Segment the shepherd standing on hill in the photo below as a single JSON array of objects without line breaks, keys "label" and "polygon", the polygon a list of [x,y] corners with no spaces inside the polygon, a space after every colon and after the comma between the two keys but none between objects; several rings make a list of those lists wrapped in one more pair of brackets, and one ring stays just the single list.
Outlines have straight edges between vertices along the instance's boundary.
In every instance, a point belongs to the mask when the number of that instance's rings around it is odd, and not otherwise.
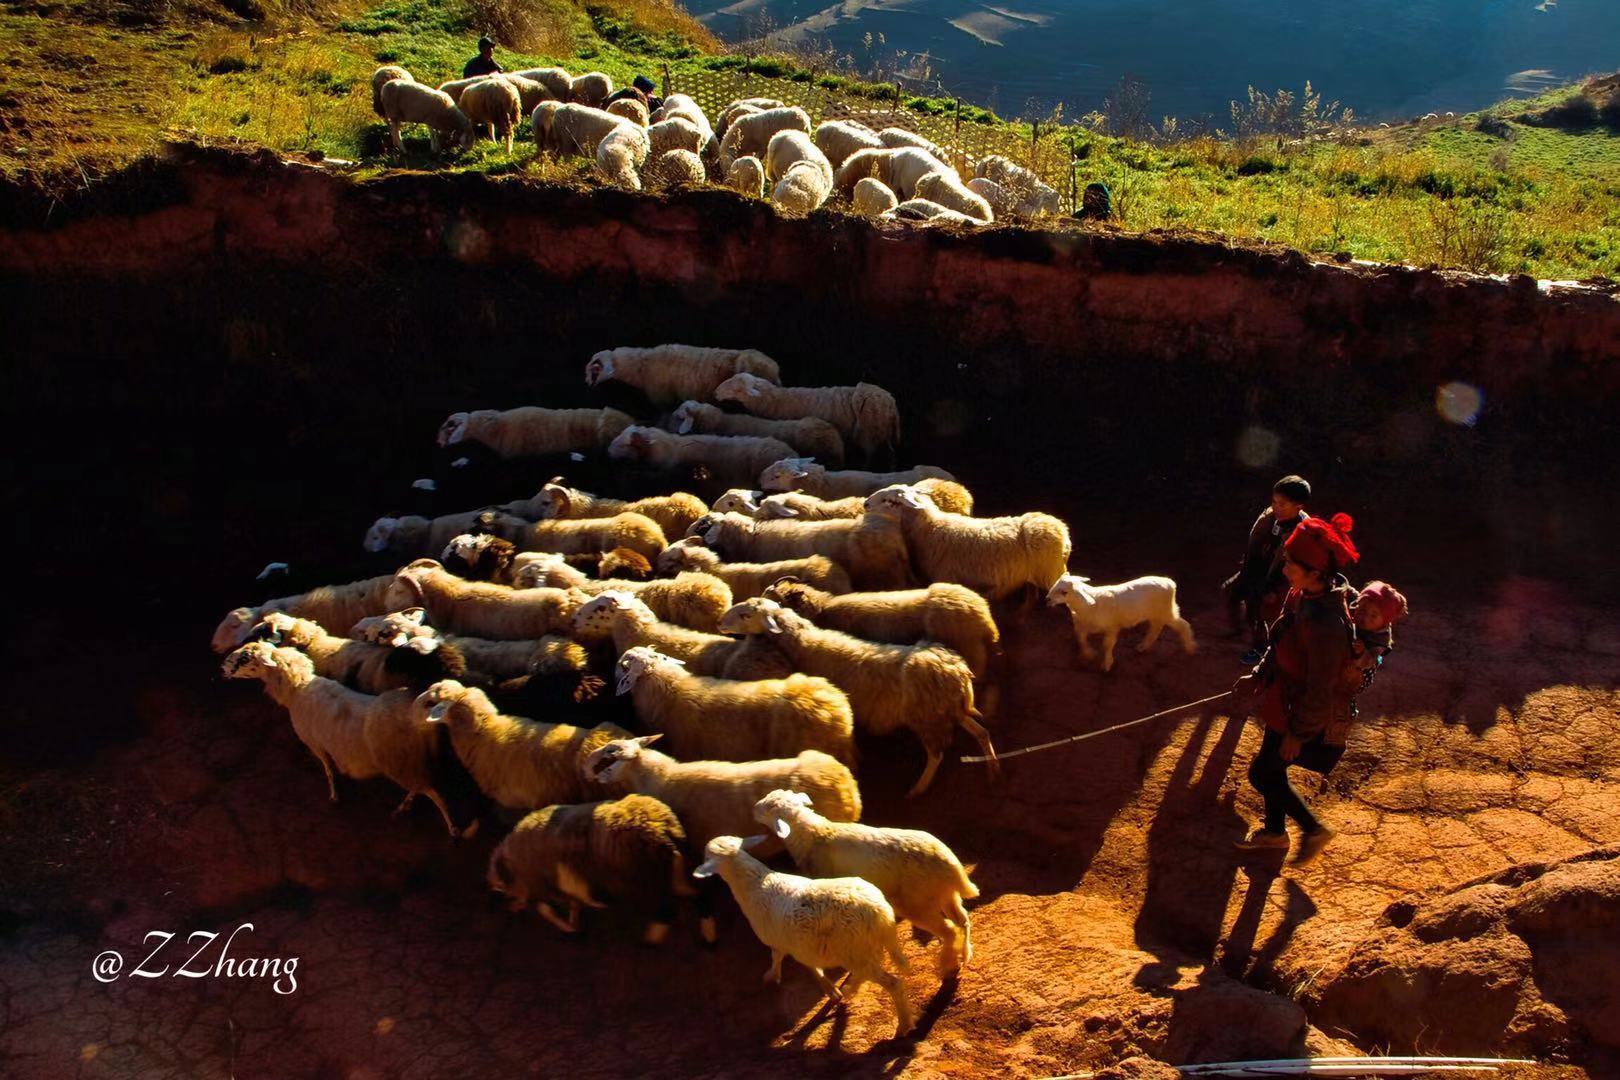
[{"label": "shepherd standing on hill", "polygon": [[479,54],[468,61],[463,70],[463,79],[503,72],[503,67],[492,57],[496,42],[486,34],[478,39]]}]

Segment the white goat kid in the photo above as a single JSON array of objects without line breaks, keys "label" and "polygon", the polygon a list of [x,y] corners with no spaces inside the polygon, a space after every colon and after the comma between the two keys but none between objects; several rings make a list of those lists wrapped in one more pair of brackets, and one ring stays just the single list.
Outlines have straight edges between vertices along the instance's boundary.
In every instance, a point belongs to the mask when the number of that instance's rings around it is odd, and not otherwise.
[{"label": "white goat kid", "polygon": [[1172,627],[1181,638],[1184,651],[1189,654],[1197,651],[1193,630],[1179,612],[1174,581],[1165,577],[1149,576],[1114,585],[1091,585],[1087,577],[1065,574],[1053,585],[1047,596],[1048,606],[1068,606],[1082,661],[1091,661],[1097,656],[1089,641],[1091,634],[1102,634],[1102,671],[1110,671],[1113,665],[1115,644],[1121,631],[1145,623],[1150,627],[1136,652],[1143,653],[1151,649],[1166,626]]}]

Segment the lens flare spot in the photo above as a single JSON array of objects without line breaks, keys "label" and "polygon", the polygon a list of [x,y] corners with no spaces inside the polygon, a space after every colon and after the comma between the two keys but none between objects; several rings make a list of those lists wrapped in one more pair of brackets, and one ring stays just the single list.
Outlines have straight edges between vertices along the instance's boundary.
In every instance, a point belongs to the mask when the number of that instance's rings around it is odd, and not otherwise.
[{"label": "lens flare spot", "polygon": [[1273,432],[1257,425],[1251,425],[1243,431],[1237,442],[1236,455],[1243,465],[1250,468],[1260,468],[1272,465],[1277,461],[1280,453],[1280,438]]},{"label": "lens flare spot", "polygon": [[1436,393],[1436,408],[1439,414],[1450,423],[1471,427],[1476,423],[1483,404],[1483,395],[1479,389],[1467,383],[1455,381],[1440,386]]}]

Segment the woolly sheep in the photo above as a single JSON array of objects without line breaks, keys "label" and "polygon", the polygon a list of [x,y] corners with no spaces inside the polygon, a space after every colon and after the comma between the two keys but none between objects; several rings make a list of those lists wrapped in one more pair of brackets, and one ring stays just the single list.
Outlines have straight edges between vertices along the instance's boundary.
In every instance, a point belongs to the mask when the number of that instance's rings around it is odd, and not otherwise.
[{"label": "woolly sheep", "polygon": [[610,551],[616,548],[625,548],[652,559],[666,546],[666,537],[656,522],[640,513],[622,512],[612,517],[551,520],[523,523],[517,530],[496,529],[522,551],[539,551],[573,554]]},{"label": "woolly sheep", "polygon": [[480,443],[504,459],[603,449],[625,428],[634,423],[632,416],[614,409],[551,409],[530,406],[506,410],[481,410],[453,413],[442,423],[437,436],[438,446],[447,447],[469,441]]},{"label": "woolly sheep", "polygon": [[858,728],[878,735],[908,729],[921,740],[927,757],[926,765],[907,797],[917,797],[929,788],[958,725],[972,735],[990,761],[992,772],[999,772],[994,747],[975,704],[971,671],[960,655],[938,644],[901,645],[867,642],[835,630],[823,629],[773,601],[760,598],[741,602],[720,620],[723,633],[766,636],[797,670],[829,679],[848,694]]},{"label": "woolly sheep", "polygon": [[774,419],[794,419],[812,417],[826,420],[866,455],[871,456],[880,449],[894,450],[900,441],[900,423],[897,405],[889,392],[873,384],[859,383],[852,387],[780,387],[752,373],[739,373],[718,384],[711,395],[716,402],[736,402],[752,414]]},{"label": "woolly sheep", "polygon": [[651,427],[633,426],[623,431],[608,448],[609,459],[642,462],[657,468],[668,470],[683,466],[701,465],[707,469],[712,479],[723,484],[734,485],[751,481],[769,463],[793,452],[786,443],[774,438],[751,436],[703,435],[679,435]]},{"label": "woolly sheep", "polygon": [[596,159],[600,143],[618,129],[629,125],[623,118],[583,104],[542,102],[534,111],[534,122],[537,144],[562,156],[574,155]]},{"label": "woolly sheep", "polygon": [[1061,198],[1056,190],[1043,182],[1036,173],[1000,155],[991,155],[980,161],[974,170],[976,175],[1002,186],[1016,201],[1012,214],[1022,217],[1034,217],[1059,214],[1061,207]]},{"label": "woolly sheep", "polygon": [[898,200],[892,190],[882,181],[872,177],[862,177],[854,186],[852,196],[852,208],[854,213],[862,217],[877,218],[898,206]]},{"label": "woolly sheep", "polygon": [[417,697],[413,690],[394,690],[379,696],[366,695],[316,675],[313,660],[294,649],[275,647],[266,642],[252,642],[228,654],[221,668],[226,678],[261,680],[268,695],[288,712],[295,734],[323,766],[331,801],[337,803],[336,772],[359,781],[384,776],[405,790],[407,796],[394,813],[403,813],[418,795],[426,795],[439,811],[452,838],[476,832],[476,819],[463,828],[455,821],[443,791],[453,780],[438,732],[417,722],[409,704]]},{"label": "woolly sheep", "polygon": [[774,438],[793,446],[799,454],[841,464],[844,456],[843,438],[836,428],[826,421],[813,417],[779,420],[727,412],[717,406],[689,399],[680,405],[671,415],[668,426],[671,431],[681,435],[692,434],[744,435]]},{"label": "woolly sheep", "polygon": [[476,637],[508,640],[533,639],[567,630],[575,612],[587,598],[577,590],[545,589],[516,589],[485,582],[470,582],[454,576],[433,559],[419,559],[398,571],[385,596],[386,610],[396,611],[412,607],[425,608],[429,622],[445,631]]},{"label": "woolly sheep", "polygon": [[828,120],[817,126],[813,134],[814,143],[835,171],[852,154],[861,149],[882,149],[885,145],[877,134],[864,124],[849,120]]},{"label": "woolly sheep", "polygon": [[822,521],[761,521],[734,514],[712,514],[692,526],[707,547],[720,553],[723,558],[766,562],[824,555],[845,568],[858,589],[891,589],[912,587],[915,583],[904,537],[896,522],[867,514],[858,519],[833,519]]},{"label": "woolly sheep", "polygon": [[883,215],[884,219],[922,223],[951,223],[975,226],[986,224],[981,220],[964,214],[927,199],[913,198],[907,200]]},{"label": "woolly sheep", "polygon": [[404,557],[435,555],[456,537],[476,529],[510,533],[521,527],[524,521],[514,516],[477,510],[435,517],[431,519],[414,515],[380,517],[369,526],[362,543],[363,549],[372,554],[388,553]]},{"label": "woolly sheep", "polygon": [[1068,607],[1082,660],[1093,660],[1096,655],[1089,642],[1091,634],[1102,633],[1102,671],[1110,671],[1113,665],[1115,644],[1121,630],[1148,623],[1148,632],[1137,648],[1138,653],[1149,652],[1167,624],[1180,636],[1185,654],[1196,652],[1196,644],[1192,628],[1180,614],[1174,580],[1160,576],[1148,576],[1113,585],[1092,585],[1087,577],[1063,574],[1051,588],[1047,596],[1048,606],[1062,605]]},{"label": "woolly sheep", "polygon": [[968,189],[954,172],[947,171],[927,175],[918,179],[914,191],[918,198],[927,199],[954,211],[983,222],[991,222],[994,216],[991,206],[983,197]]},{"label": "woolly sheep", "polygon": [[545,67],[520,70],[512,73],[515,77],[535,82],[543,86],[552,98],[562,103],[567,101],[572,80],[568,72],[564,69],[556,67]]},{"label": "woolly sheep", "polygon": [[713,135],[713,128],[700,105],[690,96],[676,91],[665,97],[654,117],[655,122],[663,123],[673,119],[680,119],[690,124],[704,134],[705,141]]},{"label": "woolly sheep", "polygon": [[630,734],[610,723],[588,728],[565,724],[545,723],[499,713],[484,691],[449,679],[434,684],[414,699],[415,710],[430,724],[444,724],[456,754],[483,793],[502,809],[531,810],[558,803],[582,803],[602,794],[602,787],[590,781],[582,766],[596,749]]},{"label": "woolly sheep", "polygon": [[951,171],[949,166],[923,149],[906,147],[898,149],[874,150],[863,150],[853,154],[835,174],[835,189],[842,195],[850,195],[860,179],[870,177],[880,180],[902,200],[909,199],[915,194],[915,184],[925,175]]},{"label": "woolly sheep", "polygon": [[604,111],[622,118],[643,129],[649,128],[649,115],[645,105],[634,99],[625,98],[613,101],[608,104]]},{"label": "woolly sheep", "polygon": [[[765,980],[780,983],[782,958],[790,956],[811,970],[825,994],[841,1004],[866,981],[876,982],[889,994],[895,1008],[897,1038],[910,1034],[916,1021],[902,981],[884,968],[884,955],[891,957],[902,974],[909,969],[896,930],[893,910],[877,887],[857,877],[814,879],[772,871],[743,849],[745,842],[732,834],[710,840],[705,859],[693,872],[700,877],[718,874],[726,882],[756,935],[772,952],[772,963]],[[849,973],[840,990],[824,973],[827,967],[844,967]]]},{"label": "woolly sheep", "polygon": [[[556,120],[565,103],[557,100],[549,100],[540,102],[531,113],[531,133],[536,145],[536,156],[548,152],[561,156],[565,152],[562,144],[563,132],[556,127]],[[571,145],[566,152],[573,153],[574,149]]]},{"label": "woolly sheep", "polygon": [[915,643],[926,639],[947,646],[962,655],[976,678],[984,678],[992,655],[999,650],[999,632],[986,599],[966,587],[950,583],[936,583],[922,589],[833,595],[787,576],[766,589],[762,596],[804,616],[819,627],[837,630],[869,641],[891,643]]},{"label": "woolly sheep", "polygon": [[954,481],[954,477],[945,470],[931,466],[918,466],[902,472],[880,473],[855,470],[830,470],[808,458],[785,458],[772,464],[759,474],[759,484],[767,492],[798,490],[825,499],[836,499],[859,495],[864,497],[882,488],[897,484],[908,484],[927,479]]},{"label": "woolly sheep", "polygon": [[[762,520],[783,519],[816,520],[860,517],[865,511],[866,493],[835,499],[827,500],[803,491],[788,491],[771,494],[761,498],[751,516]],[[911,483],[915,488],[929,497],[942,509],[955,513],[971,515],[973,508],[973,498],[966,488],[955,481],[936,477],[926,477]],[[777,482],[801,483],[800,480],[785,477]],[[724,510],[717,501],[712,510],[719,512]]]},{"label": "woolly sheep", "polygon": [[772,137],[782,130],[796,130],[809,135],[811,127],[807,113],[801,108],[792,106],[768,109],[735,118],[721,141],[721,163],[728,171],[733,162],[744,156],[762,157]]},{"label": "woolly sheep", "polygon": [[772,199],[783,209],[806,213],[821,206],[831,194],[832,169],[826,158],[806,133],[795,130],[783,130],[774,135],[767,146],[765,162],[767,178],[775,184]]},{"label": "woolly sheep", "polygon": [[722,562],[718,553],[706,548],[700,537],[689,537],[672,544],[657,559],[658,573],[666,575],[687,571],[701,571],[719,578],[731,588],[735,601],[759,596],[767,586],[784,576],[794,576],[830,593],[849,592],[852,586],[846,571],[827,557],[818,555],[805,558],[762,563]]},{"label": "woolly sheep", "polygon": [[277,611],[310,620],[335,633],[341,633],[365,616],[384,614],[389,611],[385,597],[395,578],[390,574],[360,580],[341,585],[319,587],[302,594],[268,600],[254,607],[238,607],[227,614],[212,634],[211,647],[215,653],[225,654],[240,646],[266,613]]},{"label": "woolly sheep", "polygon": [[653,646],[662,654],[684,661],[694,674],[742,680],[786,678],[793,669],[768,642],[749,643],[716,634],[697,631],[658,620],[647,603],[621,590],[609,590],[582,603],[573,620],[572,633],[578,639],[589,643],[611,638],[615,659],[637,645]]},{"label": "woolly sheep", "polygon": [[386,83],[396,80],[414,82],[414,78],[404,67],[396,65],[385,65],[376,69],[371,79],[373,111],[380,117],[387,119],[382,103],[381,90]]},{"label": "woolly sheep", "polygon": [[914,132],[899,127],[888,127],[877,133],[880,145],[894,149],[918,148],[940,161],[944,161],[949,156],[936,144]]},{"label": "woolly sheep", "polygon": [[600,72],[591,72],[576,77],[571,80],[568,97],[568,101],[592,107],[600,107],[613,92],[613,84],[610,76]]},{"label": "woolly sheep", "polygon": [[453,649],[463,660],[466,670],[464,681],[476,679],[497,682],[523,676],[537,671],[586,673],[590,661],[583,647],[562,635],[546,635],[536,639],[497,640],[452,634],[441,634],[425,622],[425,610],[418,607],[359,620],[350,631],[352,638],[359,641],[389,645],[397,649],[424,640],[439,641],[441,649]]},{"label": "woolly sheep", "polygon": [[800,793],[776,790],[755,804],[755,820],[785,843],[797,869],[815,879],[855,877],[875,885],[892,906],[896,919],[904,919],[942,941],[937,969],[948,978],[972,959],[971,922],[962,901],[978,897],[979,891],[954,853],[939,838],[920,830],[875,827],[857,823],[831,822],[815,812]]},{"label": "woolly sheep", "polygon": [[[491,853],[486,879],[493,890],[508,897],[510,906],[520,910],[531,906],[565,934],[579,931],[581,906],[598,907],[629,905],[645,922],[643,941],[656,945],[666,940],[675,915],[675,897],[696,893],[686,877],[685,832],[672,810],[654,798],[632,794],[619,799],[580,804],[549,806],[526,815]],[[556,910],[559,905],[569,909],[566,921]]]},{"label": "woolly sheep", "polygon": [[795,673],[783,679],[743,681],[693,675],[680,660],[664,655],[648,645],[629,648],[617,662],[617,693],[631,696],[640,728],[666,736],[669,751],[684,760],[750,761],[793,756],[804,750],[819,750],[849,765],[854,763],[853,720],[847,696],[827,680]]},{"label": "woolly sheep", "polygon": [[676,116],[651,124],[647,130],[650,161],[656,161],[671,150],[685,150],[697,154],[705,144],[705,137],[701,129],[683,117]]},{"label": "woolly sheep", "polygon": [[1046,593],[1065,571],[1072,548],[1068,528],[1061,520],[1043,513],[1028,513],[1014,517],[976,518],[943,512],[928,498],[912,488],[901,485],[881,489],[866,500],[868,516],[879,515],[900,520],[917,570],[929,581],[964,584],[993,600],[1001,599],[1029,584]]},{"label": "woolly sheep", "polygon": [[641,190],[642,185],[638,171],[646,161],[648,153],[648,142],[644,128],[626,120],[603,138],[597,146],[596,159],[598,171],[611,183],[633,190]]},{"label": "woolly sheep", "polygon": [[281,647],[295,648],[311,659],[316,674],[371,695],[465,675],[466,663],[459,651],[432,637],[413,637],[396,646],[369,643],[332,634],[315,623],[279,612],[268,613],[252,636]]},{"label": "woolly sheep", "polygon": [[368,643],[399,647],[418,637],[430,638],[437,636],[437,630],[427,623],[425,608],[413,607],[389,613],[364,617],[356,621],[347,633],[351,639]]},{"label": "woolly sheep", "polygon": [[777,99],[763,98],[748,98],[735,101],[721,111],[713,125],[716,137],[722,139],[735,121],[743,116],[750,115],[767,110],[785,107],[785,103]]},{"label": "woolly sheep", "polygon": [[763,197],[765,185],[764,167],[759,158],[751,156],[744,156],[733,162],[725,172],[725,181],[727,186],[749,197]]},{"label": "woolly sheep", "polygon": [[751,489],[733,488],[723,493],[712,505],[712,513],[738,513],[754,517],[759,510],[758,501],[763,492]]},{"label": "woolly sheep", "polygon": [[831,168],[824,154],[819,150],[806,132],[790,128],[776,132],[768,141],[763,159],[765,165],[767,179],[772,182],[780,180],[793,165],[805,161],[826,169],[830,182]]},{"label": "woolly sheep", "polygon": [[967,188],[984,199],[990,206],[996,219],[1013,216],[1018,205],[1016,196],[996,182],[983,177],[976,177],[967,181]]},{"label": "woolly sheep", "polygon": [[707,513],[709,508],[697,496],[682,492],[630,501],[616,500],[595,495],[554,482],[548,482],[529,503],[535,520],[602,518],[628,512],[640,514],[655,521],[668,537],[680,537],[692,523]]},{"label": "woolly sheep", "polygon": [[543,101],[556,99],[550,88],[542,83],[517,73],[506,73],[501,76],[518,90],[520,97],[520,118],[530,116],[539,103]]},{"label": "woolly sheep", "polygon": [[607,381],[617,381],[641,390],[655,406],[672,406],[688,399],[703,400],[712,397],[719,386],[737,373],[746,373],[773,385],[781,380],[777,362],[757,350],[667,344],[645,348],[623,347],[595,352],[584,370],[587,387],[597,388]]},{"label": "woolly sheep", "polygon": [[391,142],[396,151],[402,148],[400,129],[403,123],[420,123],[429,127],[430,145],[436,154],[441,148],[441,136],[452,135],[456,149],[464,149],[472,145],[474,135],[472,122],[446,93],[411,81],[395,79],[383,84],[380,91],[382,113],[389,125]]},{"label": "woolly sheep", "polygon": [[701,184],[707,180],[707,172],[701,159],[696,153],[683,149],[674,149],[649,159],[647,174],[648,183],[657,186],[671,186],[681,184]]},{"label": "woolly sheep", "polygon": [[497,77],[481,80],[466,88],[460,97],[460,107],[474,125],[488,125],[492,141],[505,140],[507,154],[511,153],[514,133],[525,113],[522,107],[521,93],[516,83],[503,77]]},{"label": "woolly sheep", "polygon": [[459,105],[462,94],[469,86],[496,76],[486,74],[476,76],[447,81],[438,85],[437,89],[446,94]]},{"label": "woolly sheep", "polygon": [[771,791],[782,787],[807,794],[818,811],[833,820],[856,821],[861,815],[861,797],[854,777],[846,766],[821,751],[806,750],[792,757],[744,762],[706,761],[681,762],[650,747],[660,736],[625,736],[598,747],[584,758],[583,776],[615,793],[633,792],[659,799],[675,811],[694,847],[717,836],[752,830],[754,804]]}]

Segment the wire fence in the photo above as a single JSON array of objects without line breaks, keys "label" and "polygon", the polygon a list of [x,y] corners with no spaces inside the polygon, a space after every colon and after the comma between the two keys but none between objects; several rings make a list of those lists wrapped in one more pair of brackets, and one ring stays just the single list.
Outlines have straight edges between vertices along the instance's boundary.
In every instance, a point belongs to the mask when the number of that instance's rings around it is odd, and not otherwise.
[{"label": "wire fence", "polygon": [[679,92],[691,97],[712,117],[736,100],[765,96],[805,110],[814,125],[832,119],[857,120],[876,130],[891,127],[905,128],[927,139],[945,152],[947,160],[965,180],[973,177],[979,161],[997,154],[1031,170],[1059,194],[1062,212],[1075,212],[1079,197],[1077,160],[1056,125],[1033,122],[1029,135],[1003,124],[993,124],[963,117],[960,98],[946,113],[927,112],[907,107],[903,89],[897,83],[892,101],[847,94],[818,84],[817,80],[768,77],[746,70],[684,72],[674,76],[665,68],[664,93]]}]

